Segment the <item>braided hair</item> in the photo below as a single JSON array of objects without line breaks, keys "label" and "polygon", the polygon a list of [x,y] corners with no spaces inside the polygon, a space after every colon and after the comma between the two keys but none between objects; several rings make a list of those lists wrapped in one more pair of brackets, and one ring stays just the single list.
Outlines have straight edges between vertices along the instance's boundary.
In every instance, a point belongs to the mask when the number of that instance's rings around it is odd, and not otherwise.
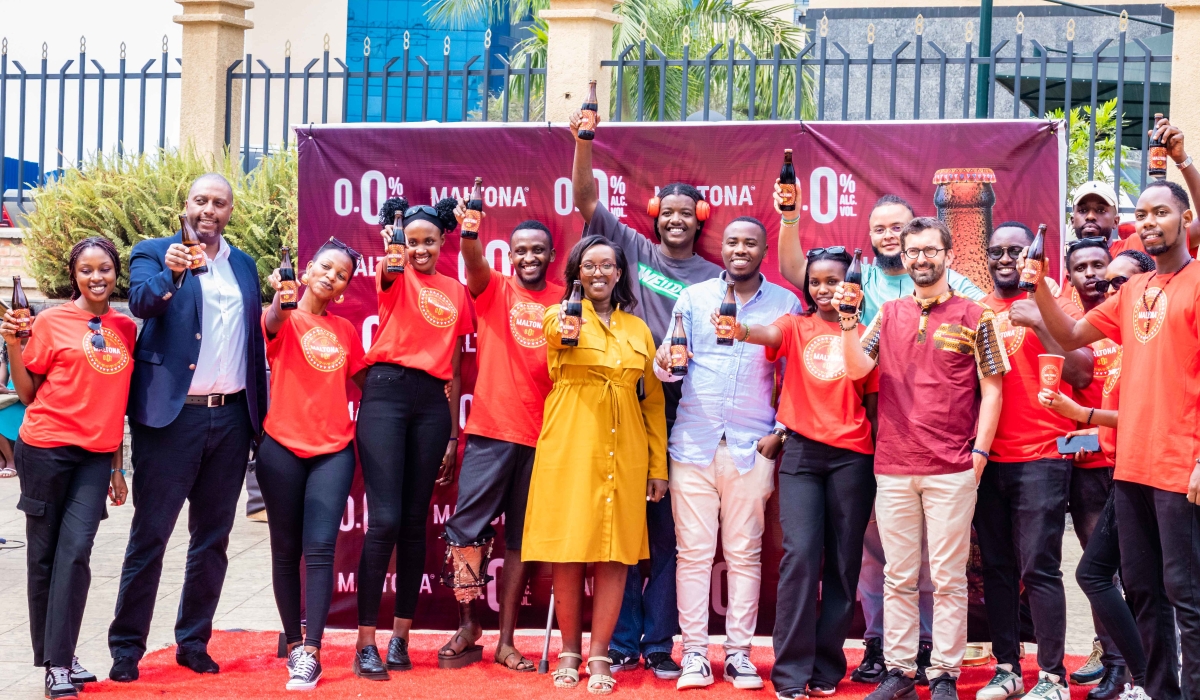
[{"label": "braided hair", "polygon": [[108,255],[114,266],[115,274],[119,279],[121,272],[120,256],[116,247],[108,238],[100,236],[92,236],[79,241],[71,250],[68,263],[68,274],[72,300],[79,298],[81,294],[75,274],[75,269],[79,258],[86,249],[93,248],[98,248]]}]

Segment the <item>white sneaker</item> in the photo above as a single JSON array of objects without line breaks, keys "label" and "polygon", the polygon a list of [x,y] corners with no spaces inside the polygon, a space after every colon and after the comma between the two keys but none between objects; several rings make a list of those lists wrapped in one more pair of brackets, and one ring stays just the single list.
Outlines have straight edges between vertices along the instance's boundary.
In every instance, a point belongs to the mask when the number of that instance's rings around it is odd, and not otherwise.
[{"label": "white sneaker", "polygon": [[745,652],[738,651],[726,656],[724,668],[724,680],[732,683],[735,688],[740,689],[755,690],[764,688],[763,681],[759,675],[757,669],[751,662]]},{"label": "white sneaker", "polygon": [[322,668],[314,654],[305,651],[302,646],[297,646],[289,655],[288,661],[289,673],[289,679],[285,687],[289,690],[311,690],[315,688],[322,674]]},{"label": "white sneaker", "polygon": [[1125,683],[1124,690],[1119,697],[1119,700],[1151,700],[1142,687]]},{"label": "white sneaker", "polygon": [[1058,676],[1041,671],[1038,682],[1034,687],[1025,697],[1029,700],[1070,700],[1070,692]]},{"label": "white sneaker", "polygon": [[681,674],[677,681],[677,690],[706,687],[712,684],[714,680],[711,667],[705,655],[697,652],[691,652],[684,655]]},{"label": "white sneaker", "polygon": [[1011,664],[997,664],[993,678],[982,688],[976,693],[976,700],[1004,700],[1024,694],[1024,688],[1023,681],[1020,675],[1013,673]]}]

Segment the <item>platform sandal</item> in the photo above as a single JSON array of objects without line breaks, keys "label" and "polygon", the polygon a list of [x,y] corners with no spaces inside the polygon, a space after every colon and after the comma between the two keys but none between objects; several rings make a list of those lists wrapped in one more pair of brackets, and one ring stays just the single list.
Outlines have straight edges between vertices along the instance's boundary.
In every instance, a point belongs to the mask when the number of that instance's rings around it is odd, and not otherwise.
[{"label": "platform sandal", "polygon": [[[574,688],[579,684],[580,676],[578,668],[557,668],[552,675],[555,687],[566,689]],[[580,660],[582,663],[583,658],[581,654],[573,652],[559,652],[557,659],[560,661],[565,658],[572,658]]]},{"label": "platform sandal", "polygon": [[603,662],[611,664],[611,658],[608,656],[592,656],[587,659],[587,663],[589,668],[589,679],[587,684],[587,688],[590,693],[598,695],[607,695],[612,694],[616,684],[616,680],[612,675],[606,674],[595,674],[590,672],[590,664],[593,662]]}]

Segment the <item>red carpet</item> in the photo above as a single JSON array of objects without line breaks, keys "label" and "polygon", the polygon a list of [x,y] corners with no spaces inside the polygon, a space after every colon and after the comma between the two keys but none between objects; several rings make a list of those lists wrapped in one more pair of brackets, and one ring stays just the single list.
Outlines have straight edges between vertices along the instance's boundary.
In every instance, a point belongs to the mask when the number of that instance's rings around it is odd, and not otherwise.
[{"label": "red carpet", "polygon": [[[411,655],[416,668],[408,672],[393,672],[390,682],[375,682],[357,679],[350,670],[354,638],[353,632],[333,632],[326,635],[323,651],[323,679],[310,696],[326,698],[404,698],[438,700],[472,700],[479,697],[559,700],[590,697],[584,686],[586,675],[575,690],[554,689],[549,675],[513,673],[491,662],[496,636],[488,635],[481,641],[485,648],[484,662],[456,671],[437,669],[436,650],[449,637],[448,633],[413,633]],[[208,651],[221,666],[221,674],[200,676],[175,664],[173,647],[148,654],[140,663],[141,680],[128,685],[106,681],[88,685],[83,697],[104,694],[126,698],[170,698],[189,699],[292,697],[298,695],[284,690],[287,676],[283,660],[276,658],[277,632],[215,632]],[[618,673],[616,695],[632,698],[678,698],[673,681],[659,681],[645,670]],[[711,687],[689,694],[712,700],[727,700],[770,697],[773,690],[769,682],[764,692],[738,691],[722,681],[716,667],[718,679]],[[993,675],[990,666],[965,669],[958,686],[960,699],[973,700],[975,692]],[[845,681],[840,684],[835,698],[851,700],[864,697],[874,687]],[[534,662],[541,657],[539,637],[520,636],[517,643],[522,652]],[[773,657],[770,648],[755,648],[751,658],[767,678]],[[1030,658],[1024,681],[1029,689],[1036,681],[1036,671]],[[861,661],[861,650],[848,649],[848,662],[852,668]],[[714,645],[709,655],[715,667],[723,657],[721,649]],[[1073,687],[1072,700],[1083,700],[1088,687]],[[1081,657],[1068,657],[1067,668],[1072,669],[1084,663]],[[928,689],[919,690],[922,700],[928,700]],[[387,635],[380,633],[381,648],[386,646]],[[552,642],[551,660],[558,646],[556,638]],[[674,656],[680,656],[678,644]]]}]

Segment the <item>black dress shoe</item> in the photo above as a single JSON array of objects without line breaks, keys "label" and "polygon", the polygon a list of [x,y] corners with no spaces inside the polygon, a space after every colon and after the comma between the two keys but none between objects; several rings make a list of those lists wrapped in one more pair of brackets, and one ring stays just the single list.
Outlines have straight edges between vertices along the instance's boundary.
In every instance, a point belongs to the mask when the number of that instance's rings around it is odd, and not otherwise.
[{"label": "black dress shoe", "polygon": [[388,671],[381,658],[375,645],[368,645],[361,650],[357,651],[353,660],[352,669],[355,675],[368,680],[387,681],[390,677]]},{"label": "black dress shoe", "polygon": [[109,678],[116,682],[126,683],[138,680],[139,676],[138,660],[128,656],[119,656],[113,659],[113,664],[109,673]]},{"label": "black dress shoe", "polygon": [[408,651],[408,640],[396,637],[392,637],[389,642],[386,666],[388,670],[406,671],[411,670],[413,666]]},{"label": "black dress shoe", "polygon": [[1120,696],[1125,685],[1133,682],[1125,666],[1114,665],[1104,666],[1104,671],[1098,684],[1087,693],[1087,700],[1114,700]]},{"label": "black dress shoe", "polygon": [[69,698],[78,698],[78,691],[70,678],[70,669],[63,667],[47,667],[45,678],[45,695],[46,699]]},{"label": "black dress shoe", "polygon": [[199,674],[215,674],[219,673],[219,666],[205,651],[187,651],[183,652],[177,652],[176,657],[177,664],[185,667]]}]

